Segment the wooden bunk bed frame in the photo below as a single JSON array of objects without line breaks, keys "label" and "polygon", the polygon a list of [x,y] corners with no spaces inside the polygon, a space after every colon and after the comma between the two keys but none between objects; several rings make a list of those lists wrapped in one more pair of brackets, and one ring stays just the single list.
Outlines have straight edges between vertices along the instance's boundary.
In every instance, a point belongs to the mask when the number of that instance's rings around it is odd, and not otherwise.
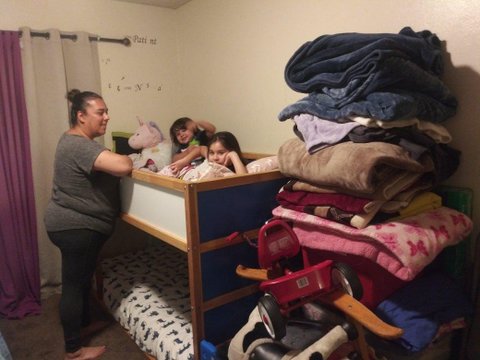
[{"label": "wooden bunk bed frame", "polygon": [[[246,321],[258,297],[258,283],[238,277],[234,270],[239,263],[256,266],[256,252],[244,241],[245,237],[256,238],[259,229],[271,216],[271,210],[276,206],[275,195],[287,180],[278,170],[222,178],[195,182],[190,182],[158,175],[154,173],[134,169],[131,175],[122,179],[121,187],[122,209],[121,217],[124,221],[145,232],[187,253],[193,339],[194,359],[200,359],[202,350],[202,340],[206,340],[210,344],[218,345],[230,339]],[[258,159],[267,155],[248,153],[244,156],[251,159]],[[243,236],[236,236],[234,232],[238,232]]]}]

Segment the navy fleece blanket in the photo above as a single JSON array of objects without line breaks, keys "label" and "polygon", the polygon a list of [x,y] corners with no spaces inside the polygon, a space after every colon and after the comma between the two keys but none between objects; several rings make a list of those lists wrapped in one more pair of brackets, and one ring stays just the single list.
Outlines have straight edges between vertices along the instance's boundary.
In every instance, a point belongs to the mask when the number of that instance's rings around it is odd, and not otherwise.
[{"label": "navy fleece blanket", "polygon": [[431,342],[439,329],[440,325],[445,324],[462,317],[470,316],[473,312],[473,306],[459,285],[446,275],[439,273],[431,273],[415,279],[398,291],[392,296],[378,305],[375,312],[382,320],[405,330],[401,338],[396,341],[410,352],[417,352],[426,348]]}]

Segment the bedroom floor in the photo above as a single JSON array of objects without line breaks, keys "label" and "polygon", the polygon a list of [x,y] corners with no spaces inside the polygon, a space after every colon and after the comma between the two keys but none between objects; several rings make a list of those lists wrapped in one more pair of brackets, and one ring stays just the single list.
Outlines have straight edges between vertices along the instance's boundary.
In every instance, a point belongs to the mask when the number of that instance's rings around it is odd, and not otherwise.
[{"label": "bedroom floor", "polygon": [[[8,346],[13,360],[63,360],[63,339],[58,310],[60,295],[53,295],[42,302],[42,314],[38,316],[32,316],[19,320],[12,320],[0,319],[0,330]],[[96,306],[92,300],[92,312],[93,318],[107,321],[106,327],[92,335],[89,339],[89,344],[93,346],[98,345],[107,345],[107,351],[100,359],[105,360],[145,360],[146,356],[136,345],[125,332],[119,324],[112,320]]]}]

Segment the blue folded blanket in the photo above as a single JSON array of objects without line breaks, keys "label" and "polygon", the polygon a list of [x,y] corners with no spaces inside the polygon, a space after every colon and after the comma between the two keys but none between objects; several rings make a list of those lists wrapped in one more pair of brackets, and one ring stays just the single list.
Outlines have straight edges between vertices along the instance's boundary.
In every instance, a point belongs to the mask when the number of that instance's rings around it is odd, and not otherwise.
[{"label": "blue folded blanket", "polygon": [[439,78],[443,70],[441,43],[436,35],[427,30],[417,33],[407,26],[397,34],[376,34],[344,33],[332,35],[324,35],[301,46],[288,61],[285,70],[285,82],[295,91],[309,93],[309,96],[282,110],[278,117],[282,121],[303,113],[313,115],[323,119],[335,120],[352,116],[361,116],[384,120],[392,120],[414,118],[435,122],[441,122],[455,115],[458,105],[455,97]]},{"label": "blue folded blanket", "polygon": [[379,304],[375,312],[382,320],[404,330],[403,336],[395,341],[409,352],[417,352],[426,348],[433,340],[440,326],[459,318],[471,316],[473,312],[473,306],[459,284],[445,274],[439,273],[430,273],[413,280],[390,297]]},{"label": "blue folded blanket", "polygon": [[337,107],[328,95],[321,93],[311,93],[307,96],[288,106],[279,113],[278,118],[281,122],[304,113],[313,115],[323,119],[335,121],[336,120],[353,116],[359,116],[377,119],[385,121],[416,118],[437,123],[443,122],[454,115],[457,107],[456,103],[451,105],[444,104],[433,98],[417,92],[412,91],[396,92],[374,92],[366,95],[364,99],[350,103],[341,107]]},{"label": "blue folded blanket", "polygon": [[441,43],[437,36],[429,31],[415,32],[409,27],[405,27],[397,34],[382,33],[378,34],[344,33],[329,35],[323,35],[312,41],[303,44],[294,54],[287,63],[285,70],[285,79],[287,83],[293,90],[306,93],[321,90],[325,87],[341,88],[347,85],[351,80],[367,76],[371,73],[376,71],[376,66],[387,58],[394,57],[402,58],[413,62],[426,71],[439,76],[443,70],[443,63],[441,51]]}]

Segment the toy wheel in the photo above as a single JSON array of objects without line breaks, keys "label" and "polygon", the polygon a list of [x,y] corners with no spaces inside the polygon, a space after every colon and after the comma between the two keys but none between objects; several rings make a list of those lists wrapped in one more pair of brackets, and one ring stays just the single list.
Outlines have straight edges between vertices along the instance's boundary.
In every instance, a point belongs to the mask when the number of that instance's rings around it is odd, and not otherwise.
[{"label": "toy wheel", "polygon": [[333,266],[331,272],[332,281],[335,286],[340,286],[344,290],[351,296],[358,300],[362,299],[363,293],[363,288],[358,276],[354,270],[348,265],[340,262],[336,262]]},{"label": "toy wheel", "polygon": [[277,340],[281,340],[286,334],[286,323],[282,315],[279,307],[274,297],[268,294],[261,297],[258,302],[258,309],[262,320],[269,334],[273,339]]}]

